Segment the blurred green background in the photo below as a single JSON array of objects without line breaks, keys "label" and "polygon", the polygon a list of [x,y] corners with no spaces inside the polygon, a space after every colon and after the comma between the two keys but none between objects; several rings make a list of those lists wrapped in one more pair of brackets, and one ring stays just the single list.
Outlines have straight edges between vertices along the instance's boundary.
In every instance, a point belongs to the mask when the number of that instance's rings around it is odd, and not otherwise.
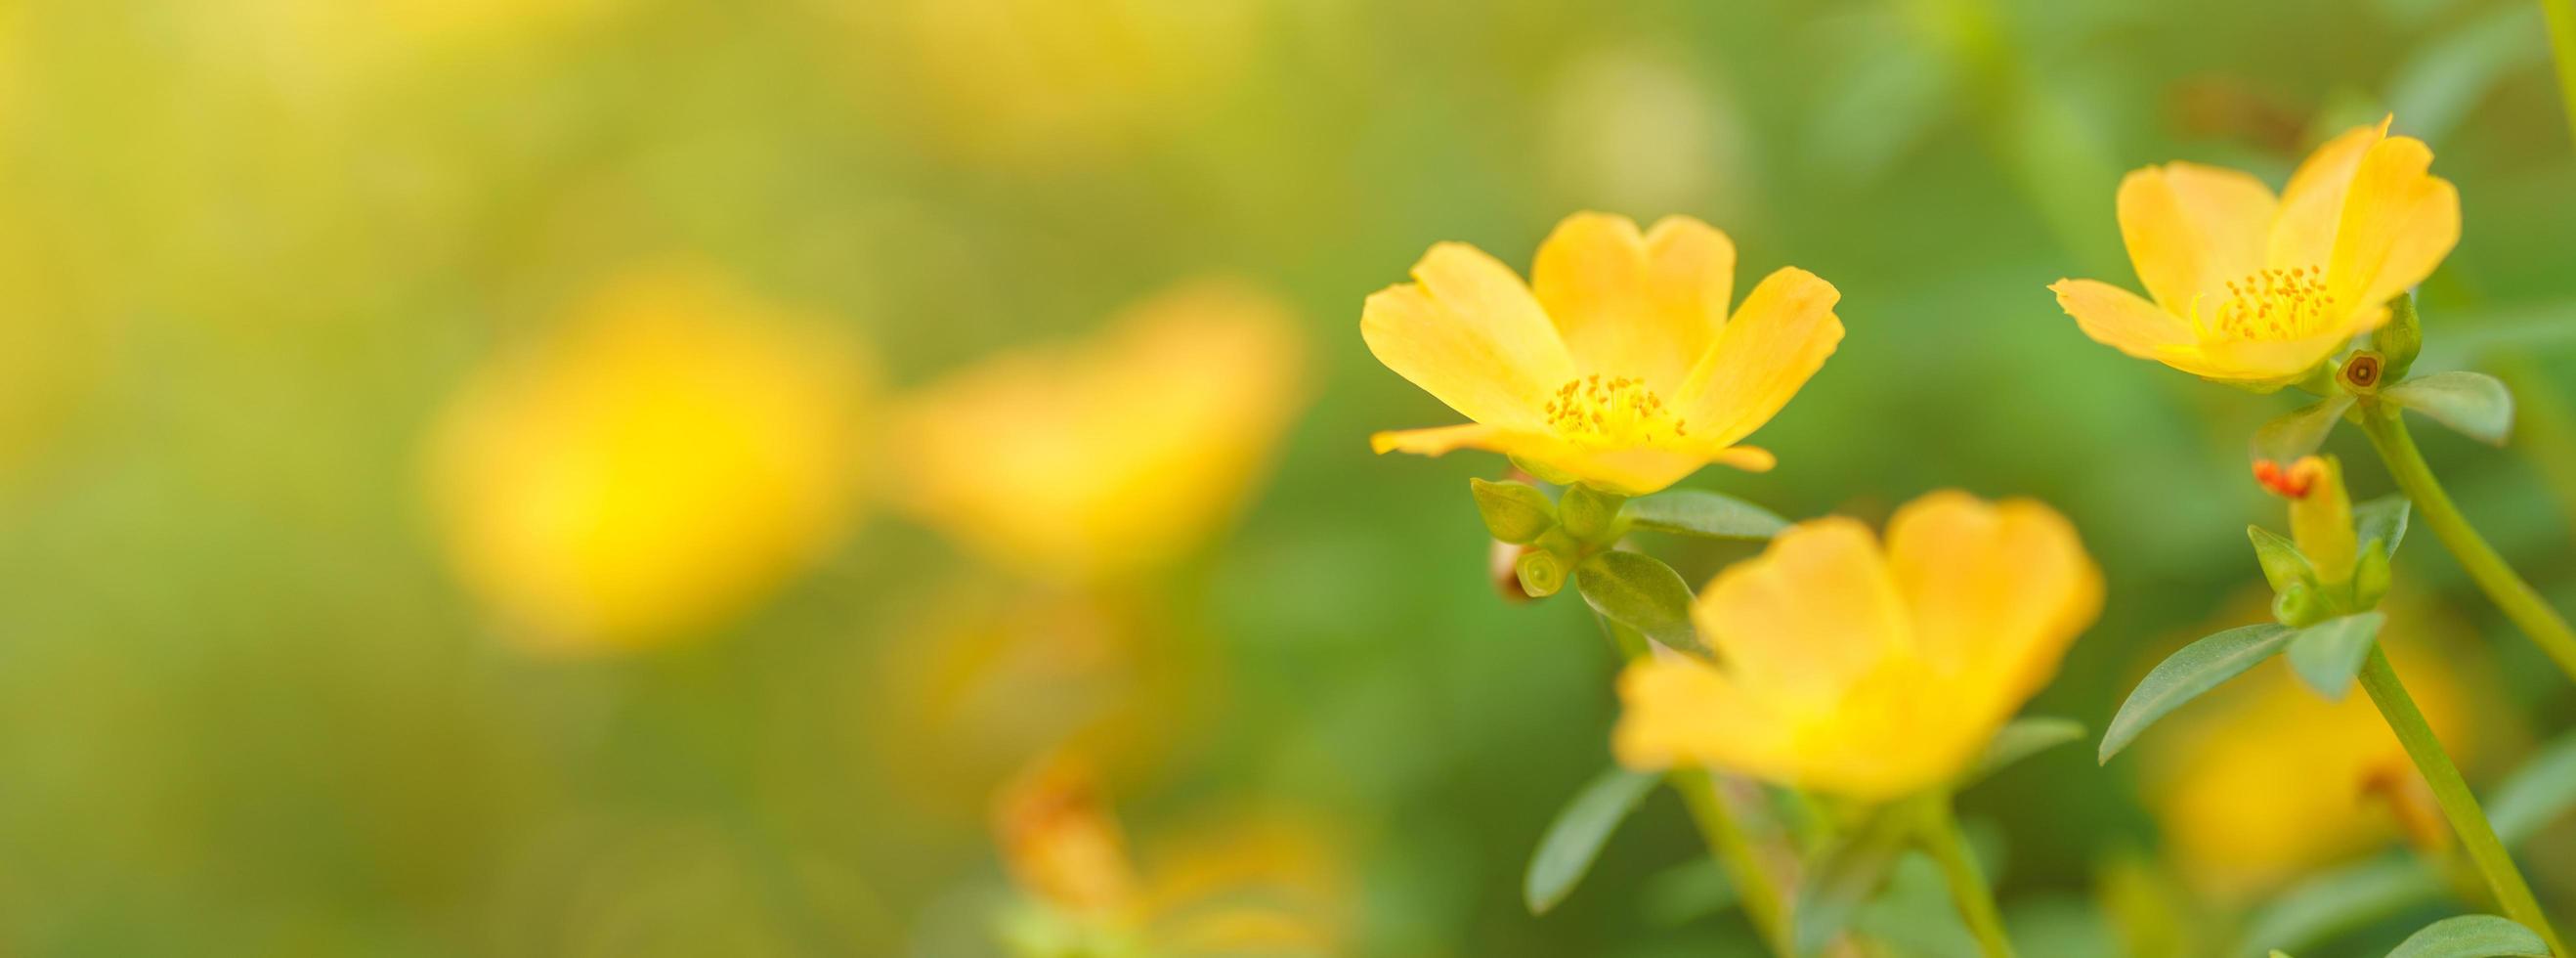
[{"label": "blurred green background", "polygon": [[[2390,110],[2462,190],[2465,239],[2424,293],[2427,369],[2482,368],[2514,382],[2524,418],[2506,451],[2419,431],[2470,516],[2563,608],[2576,608],[2576,388],[2576,165],[2534,5],[2504,0],[1704,3],[944,0],[732,4],[645,0],[0,0],[0,854],[0,953],[20,955],[985,955],[1015,899],[986,805],[1013,768],[1070,739],[1097,754],[1116,814],[1140,846],[1215,808],[1292,807],[1333,866],[1331,953],[1468,956],[1757,954],[1739,919],[1693,900],[1695,840],[1677,803],[1657,795],[1561,911],[1532,919],[1519,898],[1529,848],[1563,800],[1607,762],[1613,656],[1577,603],[1499,601],[1464,479],[1502,471],[1494,457],[1371,457],[1369,431],[1452,422],[1446,409],[1373,361],[1357,336],[1358,305],[1438,240],[1470,241],[1517,267],[1569,211],[1699,215],[1735,237],[1747,279],[1795,263],[1837,284],[1849,338],[1757,442],[1780,453],[1778,471],[1693,478],[1796,518],[1838,511],[1872,518],[1934,487],[2044,498],[2072,516],[2110,579],[2108,608],[2031,711],[2101,723],[2152,657],[2236,613],[2258,576],[2240,528],[2281,518],[2245,475],[2244,436],[2292,403],[2211,386],[2087,342],[2043,288],[2068,274],[2131,284],[2111,206],[2123,170],[2179,157],[2247,168],[2277,184],[2311,144]],[[642,650],[570,656],[529,649],[456,570],[427,464],[437,423],[477,371],[545,341],[599,287],[675,259],[819,322],[868,359],[875,410],[996,352],[1076,339],[1186,277],[1237,276],[1287,303],[1303,343],[1293,422],[1185,558],[1105,587],[1051,580],[983,558],[890,502],[912,454],[895,434],[852,436],[859,513],[721,614]],[[2138,765],[2067,747],[1966,794],[1965,813],[2000,837],[2002,894],[2037,955],[2122,954],[2099,892],[2107,863],[2157,860],[2162,826],[2138,800]],[[2512,720],[2482,727],[2481,784],[2576,715],[2566,686],[2425,537],[2398,558],[2398,577],[2444,607]],[[2576,838],[2560,826],[2528,858],[2544,896],[2576,915]],[[1670,540],[1646,544],[1699,581],[1742,552]],[[2300,955],[2375,953],[2441,905]],[[2391,486],[2350,431],[2335,437],[2361,497]]]}]

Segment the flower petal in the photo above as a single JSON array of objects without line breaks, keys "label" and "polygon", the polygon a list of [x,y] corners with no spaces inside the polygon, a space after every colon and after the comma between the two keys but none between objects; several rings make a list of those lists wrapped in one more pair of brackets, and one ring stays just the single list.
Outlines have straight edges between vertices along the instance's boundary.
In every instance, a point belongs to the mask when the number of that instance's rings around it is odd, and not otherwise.
[{"label": "flower petal", "polygon": [[1504,445],[1502,428],[1478,423],[1398,431],[1381,431],[1370,436],[1373,452],[1380,454],[1396,451],[1435,457],[1460,448],[1498,450]]},{"label": "flower petal", "polygon": [[2432,153],[2422,141],[2409,137],[2391,137],[2373,146],[2361,159],[2345,201],[2327,273],[2329,290],[2339,303],[2378,306],[2426,278],[2457,243],[2461,231],[2458,193],[2451,183],[2428,174]]},{"label": "flower petal", "polygon": [[1771,273],[1751,292],[1675,396],[1673,404],[1694,438],[1724,446],[1749,435],[1775,415],[1831,355],[1843,336],[1843,326],[1832,310],[1840,295],[1832,285],[1805,270],[1789,267]]},{"label": "flower petal", "polygon": [[2195,295],[2223,301],[2226,281],[2255,273],[2264,265],[2265,247],[2278,205],[2270,189],[2252,176],[2232,170],[2179,162],[2134,171],[2124,178],[2117,195],[2117,210],[2123,238],[2140,280],[2159,305],[2175,315],[2188,315]]},{"label": "flower petal", "polygon": [[1705,662],[1674,653],[1630,665],[1620,676],[1617,691],[1624,706],[1613,736],[1614,752],[1621,764],[1641,770],[1692,764],[1770,773],[1773,778],[1786,770],[1794,753],[1789,724],[1770,713],[1765,702]]},{"label": "flower petal", "polygon": [[2158,348],[2191,343],[2196,339],[2187,322],[2126,290],[2090,279],[2064,279],[2050,287],[2064,311],[2076,319],[2083,332],[2095,341],[2107,345],[2133,357],[2155,359]]},{"label": "flower petal", "polygon": [[1642,378],[1658,391],[1673,392],[1724,325],[1735,259],[1734,246],[1724,235],[1695,220],[1675,216],[1658,223],[1652,235],[1640,235],[1636,224],[1625,217],[1587,212],[1567,217],[1540,247],[1532,270],[1532,286],[1582,372]]},{"label": "flower petal", "polygon": [[2373,125],[2358,126],[2341,134],[2315,150],[2293,174],[2285,188],[2269,242],[2267,265],[2278,268],[2323,267],[2329,260],[2343,212],[2347,191],[2364,154],[2384,139],[2394,116]]},{"label": "flower petal", "polygon": [[1735,680],[1793,712],[1834,711],[1845,688],[1892,658],[1911,654],[1903,603],[1874,536],[1862,523],[1848,518],[1832,517],[1800,523],[1780,533],[1759,557],[1734,565],[1718,575],[1693,605],[1693,621]]},{"label": "flower petal", "polygon": [[1415,267],[1416,283],[1394,285],[1368,298],[1362,316],[1362,335],[1379,361],[1472,420],[1506,427],[1536,429],[1544,422],[1540,409],[1548,392],[1575,376],[1573,364],[1556,332],[1525,285],[1503,264],[1464,244],[1436,244]]},{"label": "flower petal", "polygon": [[1912,614],[1913,638],[1935,674],[1950,676],[1954,708],[1999,724],[2053,675],[2069,643],[2099,614],[2103,582],[2071,524],[2048,506],[2027,499],[1990,504],[1955,490],[1932,493],[1898,510],[1888,526],[1888,564]]},{"label": "flower petal", "polygon": [[2385,324],[2390,313],[2384,305],[2352,313],[2340,327],[2298,340],[2275,341],[2247,340],[2214,341],[2202,345],[2197,352],[2203,368],[2185,370],[2210,378],[2242,383],[2265,383],[2282,384],[2297,380],[2342,350],[2353,338]]}]

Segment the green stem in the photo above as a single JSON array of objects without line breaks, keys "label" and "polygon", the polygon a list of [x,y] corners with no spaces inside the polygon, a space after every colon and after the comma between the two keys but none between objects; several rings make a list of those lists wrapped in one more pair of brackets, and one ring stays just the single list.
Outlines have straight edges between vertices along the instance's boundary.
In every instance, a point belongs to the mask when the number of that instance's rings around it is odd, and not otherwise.
[{"label": "green stem", "polygon": [[[1769,871],[1763,867],[1752,840],[1740,826],[1713,773],[1695,769],[1676,769],[1667,776],[1667,782],[1682,798],[1709,851],[1734,884],[1742,910],[1772,953],[1779,958],[1796,958],[1782,896]],[[1650,643],[1634,630],[1597,613],[1594,618],[1627,662],[1643,661],[1650,653]]]},{"label": "green stem", "polygon": [[2576,631],[2486,542],[2459,511],[2431,471],[2401,419],[2402,411],[2393,405],[2366,399],[2361,408],[2361,424],[2402,491],[2412,500],[2416,511],[2489,598],[2571,678],[2576,681]]},{"label": "green stem", "polygon": [[2383,651],[2374,646],[2359,678],[2361,684],[2432,789],[2441,810],[2507,916],[2539,934],[2557,956],[2573,955],[2559,939],[2526,881],[2479,806],[2477,800],[2390,665]]},{"label": "green stem", "polygon": [[2571,135],[2576,135],[2576,0],[2542,0],[2541,5],[2546,15],[2549,36],[2554,53],[2563,106],[2567,113]]},{"label": "green stem", "polygon": [[1954,904],[1977,941],[1985,958],[2013,958],[2014,952],[1989,885],[1961,832],[1948,795],[1937,795],[1924,802],[1925,812],[1921,838],[1924,848],[1942,868]]}]

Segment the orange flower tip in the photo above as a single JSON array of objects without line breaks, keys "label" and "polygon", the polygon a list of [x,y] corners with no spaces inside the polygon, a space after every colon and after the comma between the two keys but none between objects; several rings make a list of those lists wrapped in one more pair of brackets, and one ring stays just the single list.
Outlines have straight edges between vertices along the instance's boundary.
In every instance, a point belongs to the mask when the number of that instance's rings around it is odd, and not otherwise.
[{"label": "orange flower tip", "polygon": [[2273,494],[2289,499],[2304,499],[2312,490],[2317,479],[2323,474],[2323,463],[2314,457],[2306,457],[2287,468],[2270,459],[2257,460],[2253,465],[2252,470],[2255,480]]}]

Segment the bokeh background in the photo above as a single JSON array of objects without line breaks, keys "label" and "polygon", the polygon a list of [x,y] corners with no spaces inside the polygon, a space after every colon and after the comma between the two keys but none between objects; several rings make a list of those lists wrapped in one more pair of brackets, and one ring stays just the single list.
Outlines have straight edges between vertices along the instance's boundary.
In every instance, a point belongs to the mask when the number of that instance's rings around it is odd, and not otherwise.
[{"label": "bokeh background", "polygon": [[[1210,952],[1470,956],[1754,954],[1670,796],[1653,797],[1560,911],[1533,919],[1519,897],[1530,846],[1563,800],[1606,763],[1613,656],[1577,603],[1499,600],[1465,482],[1499,461],[1371,457],[1367,432],[1451,421],[1360,344],[1357,309],[1436,240],[1472,241],[1518,267],[1569,211],[1699,215],[1734,235],[1748,277],[1796,263],[1839,285],[1848,340],[1757,441],[1781,454],[1777,472],[1691,479],[1793,516],[1884,513],[1934,487],[2046,498],[2073,517],[2110,578],[2108,609],[2031,712],[2101,723],[2149,662],[2186,639],[2263,615],[2243,525],[2282,520],[2245,474],[2244,437],[2291,402],[2207,385],[2087,342],[2042,287],[2066,274],[2129,281],[2110,210],[2121,171],[2175,157],[2242,166],[2277,182],[2315,141],[2391,110],[2462,190],[2466,238],[2424,292],[2428,368],[2502,374],[2524,404],[2511,449],[2422,432],[2467,511],[2562,608],[2575,608],[2576,163],[2535,6],[2518,0],[2298,2],[1051,0],[0,0],[0,953],[19,955],[983,955],[1052,947],[1049,901],[1118,896]],[[2299,874],[2399,843],[2406,825],[2330,756],[2370,753],[2368,715],[2311,715],[2247,692],[2101,770],[2080,745],[2042,756],[1967,794],[2027,950],[2060,956],[2229,953],[2187,935],[2238,927]],[[2477,782],[2491,783],[2576,715],[2568,688],[2423,536],[2398,558],[2408,646]],[[2528,848],[2543,893],[2576,915],[2576,837],[2561,825]],[[1112,887],[1066,889],[1029,842],[1069,833]],[[2377,954],[2442,902],[2297,953]],[[1742,552],[1670,539],[1646,544],[1698,579]],[[2335,438],[2364,497],[2391,487],[2350,433]]]}]

